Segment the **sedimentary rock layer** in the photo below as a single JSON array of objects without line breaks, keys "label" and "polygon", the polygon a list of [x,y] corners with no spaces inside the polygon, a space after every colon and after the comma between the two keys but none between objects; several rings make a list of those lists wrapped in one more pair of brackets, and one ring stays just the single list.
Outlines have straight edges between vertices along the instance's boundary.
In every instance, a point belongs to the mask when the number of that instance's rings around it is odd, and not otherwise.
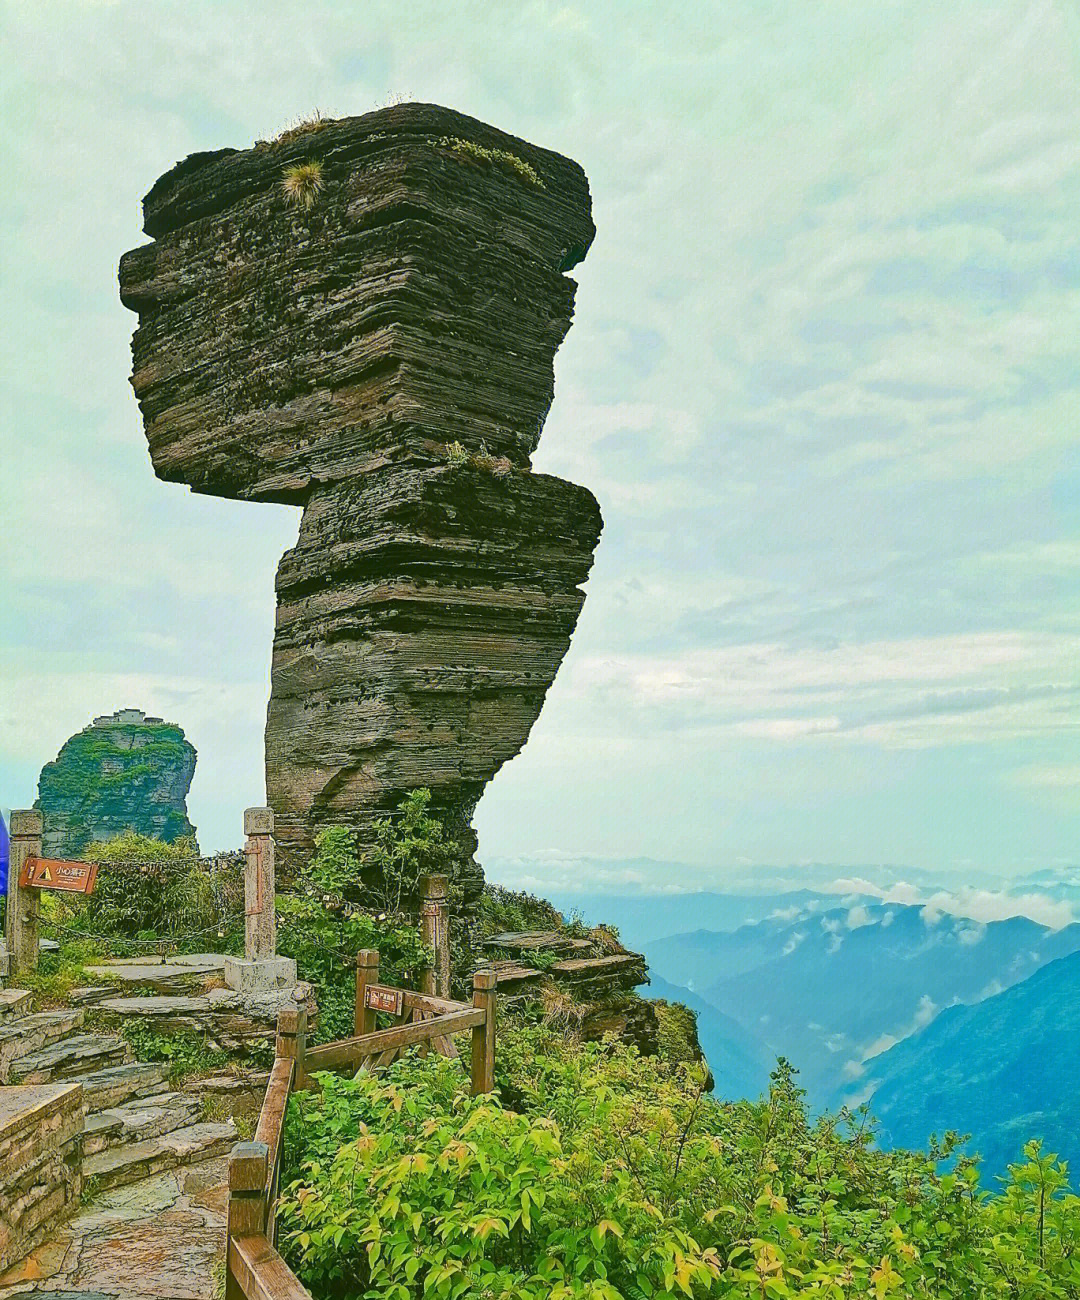
[{"label": "sedimentary rock layer", "polygon": [[[476,843],[468,821],[487,780],[522,747],[569,643],[602,521],[587,490],[532,472],[530,464],[553,393],[553,356],[571,322],[575,285],[564,272],[583,256],[593,236],[586,179],[577,164],[446,109],[407,105],[291,134],[277,143],[192,156],[161,179],[145,199],[146,231],[154,240],[121,260],[121,298],[138,313],[133,378],[157,475],[207,493],[304,505],[298,545],[282,559],[266,748],[268,796],[286,861],[308,850],[320,825],[364,826],[421,784],[470,852]],[[290,202],[283,186],[297,167],[308,168],[310,209]],[[481,877],[468,871],[470,893]]]}]

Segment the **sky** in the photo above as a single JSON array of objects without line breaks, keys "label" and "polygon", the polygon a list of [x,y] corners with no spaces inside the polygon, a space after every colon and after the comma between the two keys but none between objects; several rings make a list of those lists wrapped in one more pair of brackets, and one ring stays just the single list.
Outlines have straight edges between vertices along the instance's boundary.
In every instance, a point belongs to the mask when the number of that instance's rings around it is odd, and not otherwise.
[{"label": "sky", "polygon": [[204,850],[238,844],[243,807],[263,802],[262,755],[278,557],[296,538],[297,510],[201,497],[154,479],[128,377],[133,323],[115,291],[119,255],[142,242],[139,200],[158,176],[191,151],[249,144],[317,107],[337,117],[409,98],[449,105],[581,161],[590,179],[598,237],[579,268],[576,321],[556,359],[556,395],[534,466],[589,486],[606,522],[573,644],[524,752],[498,774],[477,811],[481,858],[498,878],[544,880],[544,863],[567,863],[580,886],[712,887],[761,864],[900,864],[958,882],[1061,870],[1080,861],[1080,342],[1080,13],[1068,2],[754,0],[696,3],[254,2],[4,0],[2,149],[8,176],[0,202],[0,409],[3,419],[0,806],[28,806],[41,767],[91,716],[130,704],[180,723],[200,753],[189,804]]}]

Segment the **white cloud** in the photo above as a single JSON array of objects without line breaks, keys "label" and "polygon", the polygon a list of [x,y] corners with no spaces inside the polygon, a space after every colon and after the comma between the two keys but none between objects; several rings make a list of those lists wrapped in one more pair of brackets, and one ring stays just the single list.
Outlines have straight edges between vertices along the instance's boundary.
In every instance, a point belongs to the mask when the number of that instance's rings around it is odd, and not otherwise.
[{"label": "white cloud", "polygon": [[[8,14],[12,96],[35,107],[32,124],[10,115],[0,131],[20,195],[4,217],[6,474],[1,485],[11,541],[3,576],[19,647],[13,679],[70,702],[30,754],[25,723],[11,722],[0,742],[28,770],[48,758],[62,716],[76,724],[95,710],[87,670],[136,684],[199,676],[206,690],[246,691],[242,723],[199,759],[216,770],[215,799],[242,806],[241,774],[259,769],[275,563],[296,522],[265,507],[200,502],[153,480],[127,378],[131,318],[114,296],[117,255],[140,241],[138,199],[161,172],[192,150],[248,143],[318,102],[332,112],[366,111],[395,89],[456,106],[582,159],[590,176],[599,238],[580,269],[575,325],[557,359],[557,395],[536,463],[595,488],[608,524],[570,657],[527,750],[495,782],[481,812],[486,853],[503,858],[550,843],[551,809],[559,809],[559,841],[602,860],[627,850],[703,862],[908,860],[933,866],[965,855],[1001,868],[1063,856],[1074,842],[1076,670],[1076,545],[1063,501],[1079,405],[1068,321],[1077,311],[1075,233],[1080,202],[1080,117],[1072,58],[1078,26],[1068,5],[962,0],[947,6],[727,5],[720,25],[708,8],[570,3],[499,9],[479,4],[309,3],[298,35],[293,4],[227,1],[195,10],[43,1]],[[233,602],[248,627],[227,658],[205,651],[208,601]],[[90,664],[46,654],[49,635],[83,648],[87,626],[101,634]],[[958,794],[945,818],[934,798],[950,780]]]}]

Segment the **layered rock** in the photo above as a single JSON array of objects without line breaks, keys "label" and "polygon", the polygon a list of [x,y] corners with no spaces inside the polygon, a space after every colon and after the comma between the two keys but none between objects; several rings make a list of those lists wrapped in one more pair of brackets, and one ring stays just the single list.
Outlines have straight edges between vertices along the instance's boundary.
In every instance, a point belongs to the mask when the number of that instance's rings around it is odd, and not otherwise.
[{"label": "layered rock", "polygon": [[196,835],[187,813],[186,800],[195,768],[197,754],[180,727],[132,708],[98,718],[63,744],[56,759],[44,766],[39,779],[39,797],[34,806],[43,811],[43,852],[49,857],[75,859],[93,841],[106,841],[130,831],[169,842]]},{"label": "layered rock", "polygon": [[[266,747],[267,791],[285,864],[308,851],[319,827],[342,823],[363,830],[418,785],[432,789],[432,808],[473,853],[472,812],[488,780],[522,748],[570,641],[602,521],[587,490],[531,471],[530,463],[553,395],[553,356],[571,321],[575,284],[563,273],[584,255],[593,235],[586,178],[577,164],[459,114],[429,105],[406,105],[320,125],[246,151],[194,155],[160,179],[145,200],[145,229],[154,242],[124,256],[120,273],[122,300],[139,313],[133,378],[157,475],[204,493],[304,505],[299,541],[281,562]],[[285,188],[306,173],[310,208],[291,202]],[[475,896],[482,878],[474,863],[465,873],[466,895]]]}]

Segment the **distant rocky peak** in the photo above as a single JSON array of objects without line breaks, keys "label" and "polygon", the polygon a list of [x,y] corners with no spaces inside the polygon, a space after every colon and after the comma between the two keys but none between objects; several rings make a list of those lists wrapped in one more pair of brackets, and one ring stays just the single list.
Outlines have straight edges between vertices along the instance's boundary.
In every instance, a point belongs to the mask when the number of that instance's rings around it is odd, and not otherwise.
[{"label": "distant rocky peak", "polygon": [[66,741],[53,761],[43,767],[39,781],[39,797],[35,805],[44,813],[44,854],[60,858],[77,858],[90,842],[111,839],[130,831],[169,842],[196,835],[188,816],[186,800],[196,765],[196,752],[179,726],[132,707],[94,718],[92,723]]}]

